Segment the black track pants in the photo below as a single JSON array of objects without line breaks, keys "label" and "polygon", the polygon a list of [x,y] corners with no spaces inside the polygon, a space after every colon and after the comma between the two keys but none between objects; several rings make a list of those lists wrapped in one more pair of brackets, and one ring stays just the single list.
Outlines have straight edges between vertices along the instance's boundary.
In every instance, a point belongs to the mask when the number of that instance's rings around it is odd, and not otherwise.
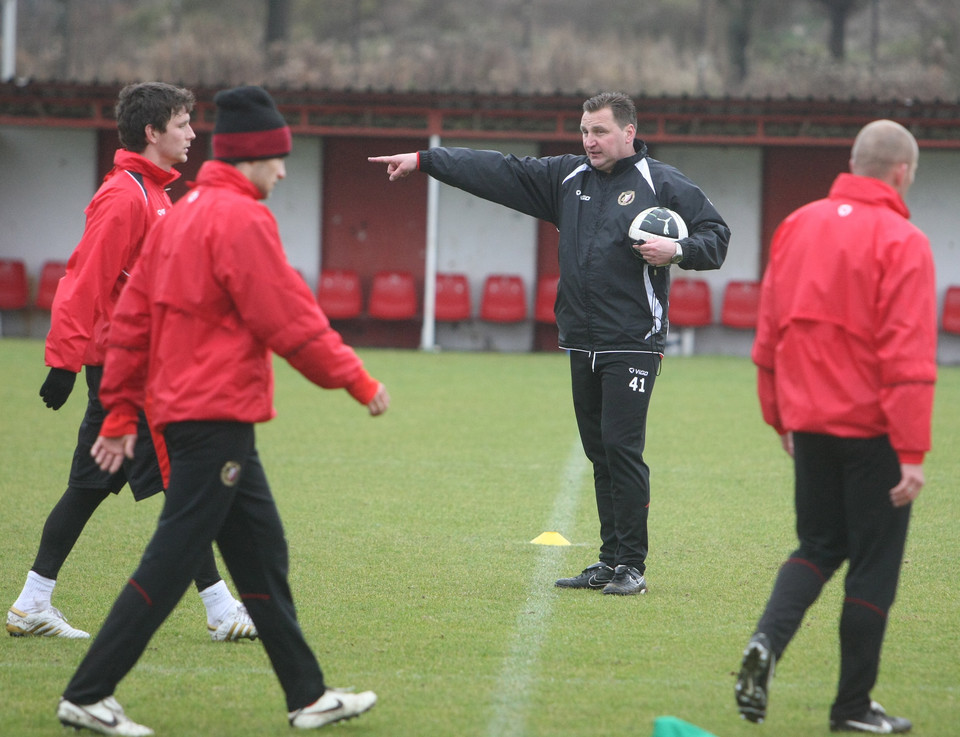
[{"label": "black track pants", "polygon": [[620,353],[592,354],[570,351],[573,402],[581,440],[586,455],[593,465],[596,498],[600,525],[601,543],[599,559],[610,566],[625,564],[644,572],[648,546],[647,522],[650,499],[649,469],[643,458],[647,413],[661,358],[657,353]]},{"label": "black track pants", "polygon": [[170,425],[165,432],[171,463],[171,479],[156,532],[146,549],[138,567],[123,590],[63,696],[76,703],[89,704],[111,695],[145,650],[150,639],[186,591],[212,541],[216,541],[241,598],[251,615],[286,697],[288,711],[303,707],[319,698],[325,689],[321,670],[300,629],[288,583],[288,552],[281,521],[256,451],[253,425],[227,422],[187,422]]},{"label": "black track pants", "polygon": [[894,508],[889,499],[889,490],[900,481],[900,464],[887,438],[840,438],[817,434],[795,433],[795,498],[799,546],[782,567],[756,631],[767,633],[776,656],[781,656],[800,625],[805,612],[844,560],[849,560],[839,632],[841,659],[838,691],[830,716],[838,720],[862,715],[869,708],[871,691],[876,682],[887,616],[895,598],[909,521],[910,507]]}]

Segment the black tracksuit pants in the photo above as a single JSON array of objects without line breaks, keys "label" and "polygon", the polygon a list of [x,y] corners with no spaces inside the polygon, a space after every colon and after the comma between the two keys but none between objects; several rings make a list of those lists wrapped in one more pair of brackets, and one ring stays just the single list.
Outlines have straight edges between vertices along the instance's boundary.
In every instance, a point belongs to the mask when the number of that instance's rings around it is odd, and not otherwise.
[{"label": "black tracksuit pants", "polygon": [[593,465],[596,499],[600,524],[601,543],[599,560],[612,567],[621,564],[631,566],[644,573],[648,547],[647,521],[650,498],[649,469],[643,458],[648,407],[662,357],[654,353],[590,353],[570,351],[573,402],[582,444],[586,455]]},{"label": "black tracksuit pants", "polygon": [[794,433],[796,523],[799,545],[782,567],[756,631],[766,633],[778,660],[796,632],[807,609],[813,604],[825,584],[845,560],[849,560],[839,631],[841,663],[837,697],[831,708],[831,719],[859,718],[870,706],[870,693],[876,682],[888,612],[894,602],[909,523],[910,506],[895,508],[889,500],[889,492],[901,479],[900,463],[886,436],[873,438],[842,438],[818,434]]},{"label": "black tracksuit pants", "polygon": [[281,521],[256,450],[253,425],[233,422],[183,422],[169,425],[164,432],[171,461],[171,478],[156,531],[146,549],[138,567],[122,591],[63,695],[78,704],[90,704],[110,695],[136,663],[156,631],[186,591],[212,541],[216,541],[238,591],[256,627],[286,696],[288,712],[306,706],[320,697],[325,689],[322,672],[299,627],[288,582],[288,550]]}]

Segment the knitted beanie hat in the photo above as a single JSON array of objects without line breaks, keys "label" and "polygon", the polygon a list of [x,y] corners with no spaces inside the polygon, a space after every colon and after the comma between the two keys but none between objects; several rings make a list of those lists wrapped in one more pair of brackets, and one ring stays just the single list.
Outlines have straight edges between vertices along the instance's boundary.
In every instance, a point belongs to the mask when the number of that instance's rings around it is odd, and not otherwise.
[{"label": "knitted beanie hat", "polygon": [[260,86],[242,86],[218,92],[213,99],[217,107],[215,125],[212,138],[213,153],[214,159],[230,161],[259,160],[286,156],[290,153],[292,146],[291,132],[268,92]]}]

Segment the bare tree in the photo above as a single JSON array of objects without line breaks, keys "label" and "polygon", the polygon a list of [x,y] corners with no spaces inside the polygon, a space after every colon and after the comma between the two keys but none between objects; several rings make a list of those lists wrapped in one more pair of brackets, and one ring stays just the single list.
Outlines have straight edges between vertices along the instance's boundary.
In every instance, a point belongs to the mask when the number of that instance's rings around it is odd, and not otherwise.
[{"label": "bare tree", "polygon": [[816,0],[819,4],[825,7],[828,13],[830,22],[830,32],[828,46],[831,57],[836,61],[843,61],[846,56],[845,46],[846,32],[846,22],[850,15],[865,5],[867,0]]},{"label": "bare tree", "polygon": [[62,40],[62,50],[59,65],[59,74],[61,79],[70,79],[73,73],[74,41],[74,23],[71,0],[58,0],[61,7],[57,22],[56,29]]},{"label": "bare tree", "polygon": [[519,0],[520,5],[518,9],[521,25],[521,35],[519,52],[521,60],[520,69],[520,89],[530,89],[531,83],[530,68],[532,61],[532,55],[534,28],[534,19],[535,13],[534,4],[535,0]]},{"label": "bare tree", "polygon": [[271,69],[280,66],[285,62],[286,50],[289,40],[290,14],[290,0],[267,0],[267,16],[264,40],[264,48],[266,53],[267,67]]},{"label": "bare tree", "polygon": [[[608,84],[673,93],[718,94],[826,94],[840,88],[849,93],[955,98],[960,88],[960,58],[955,42],[960,36],[959,0],[810,0],[801,4],[775,0],[666,0],[660,3],[640,3],[636,0],[606,0],[601,11],[579,0],[330,0],[21,0],[17,71],[27,77],[70,80],[172,78],[190,85],[250,82],[299,85],[316,84],[410,89],[577,90]],[[829,30],[829,44],[820,34],[825,25]]]},{"label": "bare tree", "polygon": [[720,0],[722,6],[728,10],[728,18],[727,29],[732,81],[735,85],[739,85],[747,78],[749,71],[749,63],[748,50],[751,39],[753,21],[759,0]]}]

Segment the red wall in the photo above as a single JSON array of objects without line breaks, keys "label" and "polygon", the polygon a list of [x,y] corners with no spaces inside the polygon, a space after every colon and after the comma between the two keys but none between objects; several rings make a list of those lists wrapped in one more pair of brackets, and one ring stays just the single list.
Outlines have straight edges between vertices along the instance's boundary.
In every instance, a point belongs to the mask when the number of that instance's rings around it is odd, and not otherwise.
[{"label": "red wall", "polygon": [[378,270],[401,270],[411,272],[417,284],[418,296],[422,299],[426,239],[427,177],[414,175],[395,182],[388,182],[385,165],[368,163],[367,157],[414,151],[427,148],[427,140],[352,138],[331,137],[324,140],[322,198],[322,269],[354,269],[360,276],[366,295],[373,275]]},{"label": "red wall", "polygon": [[[538,276],[558,275],[559,271],[557,251],[558,243],[558,233],[555,225],[538,220],[537,269]],[[578,143],[553,142],[546,142],[540,146],[540,156],[552,156],[584,153]]]},{"label": "red wall", "polygon": [[[412,274],[416,285],[418,304],[422,304],[426,243],[427,177],[418,174],[395,182],[389,182],[384,165],[367,162],[367,156],[409,152],[427,148],[427,141],[414,139],[330,137],[324,139],[321,213],[321,269],[344,269],[356,271],[360,277],[364,303],[368,303],[373,276],[379,270],[407,271]],[[341,321],[335,325],[349,344],[368,346],[414,348],[420,343],[421,320],[383,322],[371,319]]]},{"label": "red wall", "polygon": [[[558,275],[559,271],[557,251],[559,236],[555,225],[541,220],[538,222],[537,251],[537,277],[552,276]],[[551,324],[538,323],[535,325],[534,346],[535,350],[546,351],[557,350],[558,332],[556,326]],[[555,142],[544,142],[540,148],[540,156],[554,156],[558,155],[582,153],[582,147],[577,143]],[[531,289],[536,289],[536,284],[528,286]]]},{"label": "red wall", "polygon": [[838,174],[849,170],[850,148],[830,147],[766,148],[763,153],[762,205],[761,240],[762,245],[761,264],[761,275],[766,266],[770,242],[776,229],[783,219],[800,206],[827,196],[831,184]]}]

